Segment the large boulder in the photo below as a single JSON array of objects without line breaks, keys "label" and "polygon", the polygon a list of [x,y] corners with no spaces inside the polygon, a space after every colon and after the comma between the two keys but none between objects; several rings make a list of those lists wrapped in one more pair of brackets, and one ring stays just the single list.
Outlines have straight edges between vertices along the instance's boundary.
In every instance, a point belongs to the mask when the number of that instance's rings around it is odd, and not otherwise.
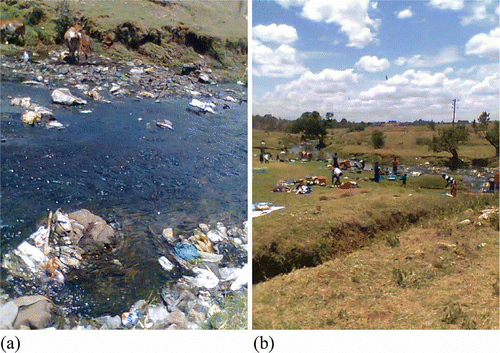
[{"label": "large boulder", "polygon": [[40,295],[34,295],[32,296],[24,296],[8,302],[1,307],[0,308],[0,329],[20,329],[24,328],[35,329],[42,329],[48,327],[52,322],[52,315],[54,308],[53,303],[45,297]]},{"label": "large boulder", "polygon": [[76,244],[82,245],[91,244],[100,246],[109,245],[111,246],[116,244],[115,234],[113,228],[106,223],[105,220],[85,209],[81,209],[72,213],[68,214],[68,218],[74,222],[71,222],[72,226],[73,234],[71,235],[72,241]]}]

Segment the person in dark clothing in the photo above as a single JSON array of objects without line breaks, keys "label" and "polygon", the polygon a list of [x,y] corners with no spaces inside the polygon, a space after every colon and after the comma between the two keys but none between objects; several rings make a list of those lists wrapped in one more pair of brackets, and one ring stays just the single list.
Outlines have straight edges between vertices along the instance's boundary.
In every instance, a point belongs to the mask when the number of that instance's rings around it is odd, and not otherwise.
[{"label": "person in dark clothing", "polygon": [[333,158],[333,163],[332,163],[334,168],[339,168],[338,159],[337,153],[335,151]]},{"label": "person in dark clothing", "polygon": [[378,163],[379,162],[375,162],[374,169],[374,181],[378,183],[380,179],[380,169]]},{"label": "person in dark clothing", "polygon": [[261,152],[259,157],[260,163],[263,163],[264,161],[264,156],[263,152]]},{"label": "person in dark clothing", "polygon": [[361,170],[364,170],[365,166],[365,161],[363,160],[360,161]]},{"label": "person in dark clothing", "polygon": [[406,187],[407,178],[407,174],[406,173],[402,175],[401,178],[402,182],[402,186],[405,186]]}]

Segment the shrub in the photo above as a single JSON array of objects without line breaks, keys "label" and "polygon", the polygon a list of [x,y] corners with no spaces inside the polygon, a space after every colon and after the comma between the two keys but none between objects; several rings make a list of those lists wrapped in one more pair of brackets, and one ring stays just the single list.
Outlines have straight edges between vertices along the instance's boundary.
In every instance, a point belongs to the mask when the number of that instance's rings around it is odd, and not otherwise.
[{"label": "shrub", "polygon": [[428,145],[432,142],[431,141],[429,138],[422,138],[418,137],[420,138],[416,138],[416,144],[419,145],[423,146]]},{"label": "shrub", "polygon": [[382,131],[376,130],[374,130],[372,134],[371,139],[372,144],[375,149],[378,149],[383,147],[385,143],[385,139]]},{"label": "shrub", "polygon": [[40,7],[34,7],[32,11],[29,14],[27,20],[29,24],[34,25],[38,25],[42,20],[45,16],[44,12],[43,11]]},{"label": "shrub", "polygon": [[64,38],[64,35],[67,29],[72,25],[73,21],[73,16],[68,0],[63,0],[57,4],[56,9],[57,13],[57,17],[55,21],[56,25],[57,39],[58,42],[62,42]]}]

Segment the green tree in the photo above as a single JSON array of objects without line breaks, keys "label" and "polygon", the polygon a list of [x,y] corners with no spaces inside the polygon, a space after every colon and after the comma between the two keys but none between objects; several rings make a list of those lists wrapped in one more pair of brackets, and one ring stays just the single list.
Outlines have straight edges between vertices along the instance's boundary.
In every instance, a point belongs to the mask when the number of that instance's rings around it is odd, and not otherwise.
[{"label": "green tree", "polygon": [[487,131],[484,137],[495,149],[496,156],[499,156],[499,121],[495,121],[493,124],[492,128],[488,130]]},{"label": "green tree", "polygon": [[382,148],[385,144],[385,138],[382,131],[378,130],[374,130],[372,133],[371,137],[371,141],[374,148],[377,149]]},{"label": "green tree", "polygon": [[486,112],[482,112],[478,119],[478,124],[475,119],[473,122],[473,127],[476,134],[481,137],[486,139],[495,149],[496,156],[500,155],[499,154],[499,122],[495,121],[492,125],[489,118],[490,114]]},{"label": "green tree", "polygon": [[303,133],[307,139],[317,139],[319,140],[317,148],[320,149],[325,147],[324,140],[327,134],[326,121],[322,119],[320,115],[316,110],[312,112],[306,112],[302,114],[300,118],[294,121],[290,127],[290,131],[293,133]]},{"label": "green tree", "polygon": [[440,152],[444,151],[452,154],[452,165],[457,165],[460,161],[458,154],[458,146],[464,143],[468,140],[469,134],[467,130],[465,125],[456,125],[455,127],[440,129],[437,136],[435,135],[430,142],[429,149],[431,149],[435,152]]}]

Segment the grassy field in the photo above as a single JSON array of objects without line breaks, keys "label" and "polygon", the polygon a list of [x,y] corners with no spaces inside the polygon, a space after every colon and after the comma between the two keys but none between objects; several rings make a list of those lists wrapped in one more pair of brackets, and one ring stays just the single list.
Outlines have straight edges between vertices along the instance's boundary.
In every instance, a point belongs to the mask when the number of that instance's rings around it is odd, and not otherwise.
[{"label": "grassy field", "polygon": [[[257,153],[253,159],[253,168],[260,168],[253,175],[253,202],[267,201],[286,208],[253,219],[253,317],[255,329],[406,328],[498,328],[498,215],[480,225],[477,217],[483,208],[498,204],[498,195],[471,194],[466,190],[460,175],[454,175],[458,181],[459,197],[452,198],[444,194],[445,183],[439,173],[409,178],[405,188],[401,182],[384,181],[378,184],[366,180],[373,176],[373,172],[344,172],[343,180],[357,181],[359,187],[350,195],[344,195],[336,188],[314,186],[311,196],[271,192],[278,180],[295,180],[315,175],[326,176],[330,182],[330,172],[323,161],[260,164]],[[409,149],[390,147],[395,141],[401,141],[401,133],[395,133],[385,152],[376,156],[362,140],[360,154],[388,162],[395,153],[405,165],[439,161],[431,152],[417,153],[408,139],[402,139]],[[287,134],[253,131],[253,145],[258,147],[263,139],[270,147],[292,142],[299,137]],[[493,147],[471,144],[460,149],[465,154],[485,148],[480,157],[491,155]],[[474,223],[467,227],[457,224],[468,216]],[[341,143],[331,146],[338,151]],[[348,157],[340,151],[339,157]]]},{"label": "grassy field", "polygon": [[[442,163],[450,158],[451,154],[446,152],[436,153],[429,151],[428,146],[416,144],[417,138],[426,139],[432,139],[432,136],[437,134],[437,130],[445,126],[436,123],[436,131],[432,131],[427,125],[405,126],[396,126],[386,125],[382,127],[371,126],[360,132],[349,132],[347,128],[339,129],[329,129],[325,143],[329,146],[319,152],[315,151],[315,157],[332,159],[333,152],[337,152],[340,157],[345,158],[349,157],[364,159],[369,162],[377,160],[388,164],[392,160],[393,156],[397,156],[402,164],[413,165],[428,162],[433,164]],[[459,157],[471,165],[474,159],[488,159],[491,166],[498,166],[498,155],[495,159],[495,149],[484,139],[471,132],[467,144],[459,146]],[[260,130],[253,130],[253,146],[259,146],[262,140],[266,141],[266,145],[273,148],[269,151],[275,155],[280,146],[280,141],[284,144],[299,144],[299,135],[290,134],[281,132],[267,132]],[[385,144],[383,148],[374,150],[370,142],[371,135],[374,130],[379,130],[383,132],[385,137]],[[311,149],[317,142],[313,141],[309,144]],[[254,165],[258,158],[258,154],[254,159]],[[254,149],[252,153],[257,154],[258,150]]]}]

